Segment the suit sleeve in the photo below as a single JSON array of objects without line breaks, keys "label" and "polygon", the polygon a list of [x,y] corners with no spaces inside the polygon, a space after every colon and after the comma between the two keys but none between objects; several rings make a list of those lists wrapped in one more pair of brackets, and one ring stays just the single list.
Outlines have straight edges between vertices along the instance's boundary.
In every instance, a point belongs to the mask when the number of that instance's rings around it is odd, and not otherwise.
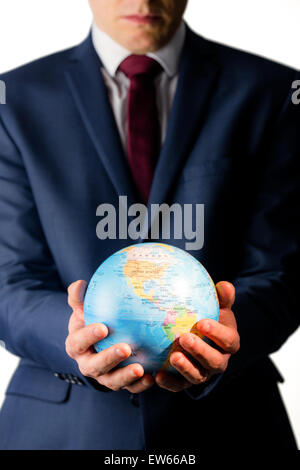
[{"label": "suit sleeve", "polygon": [[300,106],[292,103],[292,89],[280,113],[266,150],[266,163],[253,214],[249,221],[244,242],[244,250],[241,270],[233,281],[236,289],[236,299],[233,309],[235,313],[241,338],[241,350],[231,359],[229,371],[234,371],[249,365],[255,361],[278,350],[292,333],[298,328],[300,321],[297,286],[298,280],[297,270],[299,265],[299,172],[298,168],[300,153],[299,135],[300,123]]},{"label": "suit sleeve", "polygon": [[292,103],[292,89],[276,119],[268,142],[264,145],[261,157],[262,171],[258,190],[253,196],[253,208],[249,215],[243,240],[239,272],[231,281],[236,289],[236,300],[233,308],[236,318],[241,341],[240,351],[231,357],[227,371],[223,375],[215,376],[207,386],[192,387],[188,393],[193,399],[199,399],[224,382],[233,374],[239,373],[242,369],[278,350],[300,324],[300,316],[298,300],[298,277],[296,273],[299,268],[299,175],[298,169],[300,153],[299,131],[300,127],[300,106]]},{"label": "suit sleeve", "polygon": [[87,386],[107,391],[95,382],[82,376],[75,361],[70,358],[65,351],[65,342],[68,332],[68,323],[71,311],[67,303],[67,295],[61,283],[48,247],[40,222],[39,217],[21,155],[0,119],[0,218],[1,224],[0,241],[0,339],[5,342],[5,347],[15,355],[32,360],[37,363],[54,372],[78,376]]}]

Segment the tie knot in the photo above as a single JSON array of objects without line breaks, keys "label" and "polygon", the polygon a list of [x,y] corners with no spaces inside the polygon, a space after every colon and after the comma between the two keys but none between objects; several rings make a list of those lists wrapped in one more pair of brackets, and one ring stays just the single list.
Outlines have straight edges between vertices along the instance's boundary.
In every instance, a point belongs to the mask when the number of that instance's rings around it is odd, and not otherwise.
[{"label": "tie knot", "polygon": [[159,63],[155,60],[145,55],[138,55],[132,54],[122,61],[119,67],[119,71],[120,70],[130,79],[137,76],[151,77],[155,77],[162,69]]}]

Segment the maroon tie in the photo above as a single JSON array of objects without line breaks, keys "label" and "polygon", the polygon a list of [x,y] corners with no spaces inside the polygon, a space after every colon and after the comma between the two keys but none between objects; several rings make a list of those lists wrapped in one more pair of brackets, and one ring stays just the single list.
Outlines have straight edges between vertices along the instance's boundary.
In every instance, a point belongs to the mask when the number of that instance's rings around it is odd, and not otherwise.
[{"label": "maroon tie", "polygon": [[119,68],[130,80],[130,87],[127,106],[128,146],[128,156],[129,164],[133,177],[144,203],[148,202],[151,187],[156,163],[160,149],[160,126],[156,100],[156,95],[155,78],[162,69],[158,62],[148,56],[142,55],[130,55],[120,64]]}]

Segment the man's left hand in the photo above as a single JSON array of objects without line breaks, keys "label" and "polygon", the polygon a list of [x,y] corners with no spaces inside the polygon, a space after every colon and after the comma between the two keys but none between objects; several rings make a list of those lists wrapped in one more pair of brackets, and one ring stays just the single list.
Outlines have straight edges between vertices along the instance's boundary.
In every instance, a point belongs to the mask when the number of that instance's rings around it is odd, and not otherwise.
[{"label": "man's left hand", "polygon": [[[173,392],[178,392],[194,385],[198,385],[203,383],[210,379],[213,375],[224,372],[227,368],[230,357],[239,350],[240,344],[240,339],[234,314],[231,309],[235,298],[235,288],[231,283],[223,281],[216,285],[220,306],[220,311],[219,322],[209,319],[204,319],[199,321],[196,326],[199,334],[212,340],[218,349],[208,344],[196,334],[188,333],[181,335],[179,339],[179,343],[183,350],[174,352],[170,355],[170,364],[181,373],[180,377],[162,371],[158,372],[155,378],[156,382],[160,387]],[[184,350],[192,356],[194,360],[192,361],[184,354]]]}]

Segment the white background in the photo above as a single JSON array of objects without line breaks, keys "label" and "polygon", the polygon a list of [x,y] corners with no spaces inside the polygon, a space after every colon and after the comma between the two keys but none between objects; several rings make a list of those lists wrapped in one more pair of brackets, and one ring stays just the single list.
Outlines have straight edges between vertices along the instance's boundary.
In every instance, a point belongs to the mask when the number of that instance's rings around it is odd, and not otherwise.
[{"label": "white background", "polygon": [[[300,0],[190,0],[185,19],[193,29],[206,37],[265,56],[300,69],[300,30],[299,26],[300,10]],[[78,43],[86,36],[91,22],[91,16],[87,0],[0,0],[0,73],[37,58]],[[299,443],[300,444],[300,333],[298,330],[288,341],[273,357],[285,379],[285,383],[280,388]],[[0,347],[0,406],[4,396],[6,387],[18,360]]]}]

